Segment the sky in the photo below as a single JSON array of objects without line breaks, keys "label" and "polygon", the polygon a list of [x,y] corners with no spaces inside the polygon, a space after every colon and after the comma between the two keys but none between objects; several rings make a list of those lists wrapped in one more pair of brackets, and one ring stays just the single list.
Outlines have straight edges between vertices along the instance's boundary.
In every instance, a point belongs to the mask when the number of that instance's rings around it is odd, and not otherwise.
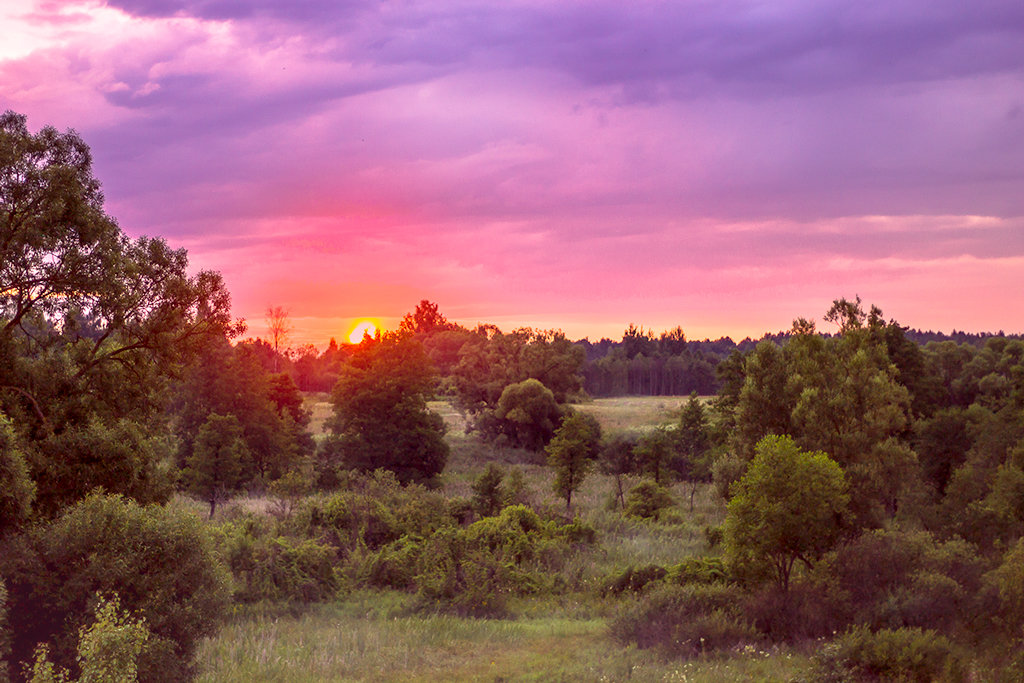
[{"label": "sky", "polygon": [[234,315],[248,320],[251,335],[266,335],[264,311],[274,305],[290,311],[294,344],[342,340],[357,318],[374,317],[389,328],[425,298],[457,322],[563,329],[571,338],[619,338],[630,322],[658,331],[681,325],[689,338],[745,337],[788,328],[796,316],[820,320],[834,298],[859,296],[902,324],[921,329],[1024,332],[1024,4],[1017,0],[678,0],[674,2],[545,0],[109,0],[0,0],[0,107],[28,115],[28,127],[75,128],[92,148],[108,211],[129,235],[159,236],[188,251],[193,268],[220,270],[232,295]]}]

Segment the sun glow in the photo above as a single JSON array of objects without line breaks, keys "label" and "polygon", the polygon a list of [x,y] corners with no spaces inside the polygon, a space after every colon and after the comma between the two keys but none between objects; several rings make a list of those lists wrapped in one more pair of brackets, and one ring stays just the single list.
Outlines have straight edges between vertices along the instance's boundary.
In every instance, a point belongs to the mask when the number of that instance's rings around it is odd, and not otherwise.
[{"label": "sun glow", "polygon": [[354,344],[360,343],[363,339],[365,334],[374,337],[378,330],[378,326],[375,320],[369,319],[361,319],[357,320],[348,336],[348,340]]}]

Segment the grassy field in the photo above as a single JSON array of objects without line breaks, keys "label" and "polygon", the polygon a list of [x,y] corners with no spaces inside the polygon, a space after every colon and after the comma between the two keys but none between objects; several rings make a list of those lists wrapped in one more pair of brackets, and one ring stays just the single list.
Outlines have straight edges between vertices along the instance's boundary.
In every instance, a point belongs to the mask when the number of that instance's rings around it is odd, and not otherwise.
[{"label": "grassy field", "polygon": [[578,681],[784,681],[807,665],[806,657],[783,651],[770,652],[749,648],[727,659],[663,660],[649,653],[616,645],[608,638],[603,619],[547,617],[506,620],[475,620],[441,616],[389,616],[378,608],[393,602],[388,595],[362,595],[297,616],[277,616],[255,612],[234,618],[216,639],[205,641],[199,657],[208,664],[199,680],[205,683],[264,681],[314,682],[325,681]]},{"label": "grassy field", "polygon": [[[578,588],[561,595],[518,599],[512,602],[513,618],[496,620],[417,615],[408,610],[409,595],[389,592],[360,592],[297,614],[266,607],[240,609],[216,637],[204,642],[198,656],[202,681],[560,681],[786,681],[806,668],[807,659],[791,652],[763,652],[750,648],[726,659],[662,660],[651,652],[622,647],[608,637],[606,619],[618,609],[615,600],[601,599],[587,587],[628,566],[675,564],[692,555],[707,553],[704,528],[722,523],[725,507],[708,485],[697,492],[693,514],[681,503],[664,523],[630,519],[608,506],[614,483],[611,478],[592,472],[574,497],[571,511],[551,490],[552,477],[542,455],[514,449],[495,450],[464,432],[464,419],[445,402],[433,402],[430,407],[446,418],[451,454],[440,484],[446,496],[470,496],[472,483],[491,461],[521,472],[531,504],[556,514],[579,517],[596,528],[600,542],[574,556],[565,574],[573,576]],[[596,416],[605,430],[648,430],[669,420],[687,397],[598,399],[576,407]],[[325,394],[308,397],[317,434],[331,411]],[[235,503],[259,510],[258,499]],[[682,486],[673,491],[678,502],[686,501]]]}]

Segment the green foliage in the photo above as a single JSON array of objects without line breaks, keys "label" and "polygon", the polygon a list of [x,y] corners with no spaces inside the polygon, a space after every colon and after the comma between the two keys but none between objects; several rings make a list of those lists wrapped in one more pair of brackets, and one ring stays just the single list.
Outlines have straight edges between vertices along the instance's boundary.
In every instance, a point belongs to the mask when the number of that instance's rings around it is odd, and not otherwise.
[{"label": "green foliage", "polygon": [[329,600],[337,594],[340,586],[335,570],[336,554],[334,549],[310,539],[297,539],[278,535],[252,520],[243,519],[219,526],[223,551],[234,578],[234,599],[240,602],[283,601],[306,603]]},{"label": "green foliage", "polygon": [[611,435],[603,444],[599,455],[598,466],[602,473],[614,477],[615,487],[615,504],[619,507],[624,506],[623,476],[636,472],[638,467],[634,453],[638,438],[633,434],[625,432],[620,432]]},{"label": "green foliage", "polygon": [[420,343],[411,338],[396,336],[362,346],[346,368],[331,394],[335,417],[329,423],[332,434],[325,443],[323,458],[346,468],[369,472],[382,468],[391,470],[401,482],[429,482],[442,472],[450,450],[443,438],[446,429],[442,417],[427,409],[426,400],[433,393],[435,378],[433,368]]},{"label": "green foliage", "polygon": [[[144,619],[133,620],[130,615],[121,611],[119,597],[115,594],[109,597],[100,597],[95,612],[95,621],[88,627],[83,626],[79,632],[77,661],[82,671],[76,683],[135,683],[138,678],[138,659],[150,635]],[[30,679],[31,683],[70,683],[71,677],[67,670],[50,662],[48,645],[41,644],[36,648]]]},{"label": "green foliage", "polygon": [[224,338],[208,345],[184,370],[184,380],[175,387],[176,429],[179,441],[178,458],[179,465],[191,467],[200,432],[212,415],[230,417],[236,420],[241,430],[240,437],[247,453],[239,473],[238,484],[254,484],[258,488],[284,475],[312,454],[314,446],[311,437],[306,430],[310,417],[302,404],[302,398],[291,379],[283,374],[269,374],[260,360],[256,346],[248,342],[232,347]]},{"label": "green foliage", "polygon": [[556,471],[552,487],[556,493],[565,498],[567,511],[571,506],[572,494],[579,489],[593,461],[598,456],[600,445],[600,426],[594,417],[585,413],[573,412],[566,416],[546,448],[548,464]]},{"label": "green foliage", "polygon": [[906,626],[932,628],[952,637],[960,635],[966,630],[977,628],[974,621],[975,599],[981,588],[985,563],[977,554],[976,548],[959,539],[941,541],[925,531],[908,532],[896,529],[865,532],[828,554],[814,572],[813,581],[824,589],[818,609],[828,613],[834,629],[860,623],[874,629]]},{"label": "green foliage", "polygon": [[884,629],[874,632],[864,627],[858,627],[847,632],[821,648],[815,657],[814,679],[826,683],[852,683],[884,680],[927,683],[940,681],[949,682],[968,680],[960,654],[949,640],[933,631],[914,628]]},{"label": "green foliage", "polygon": [[551,573],[563,567],[573,544],[593,542],[594,531],[578,523],[560,527],[543,519],[522,504],[505,507],[498,516],[484,518],[465,528],[443,527],[425,540],[419,559],[418,572],[414,580],[421,608],[472,616],[500,615],[504,613],[508,595],[533,593],[553,586],[554,577]]},{"label": "green foliage", "polygon": [[145,680],[180,680],[187,677],[197,642],[217,629],[229,596],[229,578],[202,523],[196,516],[154,506],[143,507],[123,498],[92,495],[51,521],[31,528],[19,536],[7,540],[0,556],[0,573],[8,579],[13,667],[29,660],[38,642],[52,642],[54,659],[59,666],[72,667],[78,630],[93,612],[94,595],[117,592],[126,610],[145,619],[152,634],[139,658],[139,677]]},{"label": "green foliage", "polygon": [[658,484],[666,483],[667,477],[667,468],[677,457],[677,444],[673,433],[664,427],[660,427],[640,437],[634,450],[634,454],[639,470],[653,478],[654,482]]},{"label": "green foliage", "polygon": [[654,564],[650,564],[638,567],[628,566],[623,570],[606,578],[600,590],[601,596],[614,595],[619,595],[625,592],[639,593],[650,584],[662,580],[668,574],[665,568]]},{"label": "green foliage", "polygon": [[661,585],[643,595],[639,600],[623,609],[610,623],[610,633],[615,640],[624,645],[634,644],[641,649],[654,648],[666,656],[683,657],[726,651],[760,640],[759,633],[744,619],[741,594],[735,586],[721,583],[684,585]]},{"label": "green foliage", "polygon": [[79,631],[78,660],[81,670],[80,683],[134,683],[138,676],[138,659],[151,635],[144,618],[135,619],[121,610],[119,597],[115,594],[109,597],[100,599],[95,610],[95,622]]},{"label": "green foliage", "polygon": [[729,579],[727,568],[721,557],[691,557],[678,564],[667,568],[666,581],[682,585],[694,583],[708,583],[723,582]]},{"label": "green foliage", "polygon": [[[31,503],[35,495],[35,486],[28,474],[28,468],[9,421],[0,412],[0,538],[10,529],[16,528],[27,519],[31,510]],[[0,659],[2,659],[2,650],[0,650]]]},{"label": "green foliage", "polygon": [[504,477],[504,471],[492,461],[474,483],[472,488],[474,493],[472,500],[472,507],[479,516],[491,516],[497,514],[503,506],[507,497],[506,492],[502,486],[502,481]]},{"label": "green foliage", "polygon": [[510,445],[534,451],[541,451],[551,439],[562,416],[562,412],[552,392],[539,381],[531,378],[505,387],[501,394],[494,412],[495,425],[494,430],[505,438]]},{"label": "green foliage", "polygon": [[770,575],[783,592],[788,591],[792,569],[797,559],[809,567],[838,540],[849,496],[842,469],[823,452],[803,452],[790,438],[769,436],[761,440],[756,447],[756,454],[746,473],[734,486],[734,494],[728,505],[728,512],[724,527],[726,558],[735,571],[753,576]]},{"label": "green foliage", "polygon": [[347,483],[348,489],[330,495],[307,498],[299,507],[287,525],[295,535],[320,539],[337,550],[342,556],[354,549],[360,547],[376,550],[405,536],[426,538],[439,528],[452,525],[454,521],[443,496],[418,485],[401,486],[393,473],[387,470],[380,470],[369,476],[359,474],[349,477]]},{"label": "green foliage", "polygon": [[624,512],[627,516],[636,517],[645,519],[656,518],[660,512],[674,505],[674,501],[668,489],[652,481],[642,481],[631,489],[627,497]]},{"label": "green foliage", "polygon": [[186,462],[187,467],[182,473],[189,489],[210,504],[210,518],[215,513],[216,503],[226,501],[242,482],[242,474],[249,452],[242,437],[242,428],[236,417],[210,414],[198,433],[192,453]]},{"label": "green foliage", "polygon": [[229,319],[230,301],[219,275],[207,271],[190,277],[186,252],[169,249],[162,240],[127,238],[104,212],[100,182],[93,177],[90,149],[74,132],[60,133],[49,126],[31,135],[24,117],[9,111],[0,116],[0,295],[0,409],[13,423],[36,487],[36,512],[49,516],[98,487],[145,501],[165,500],[171,490],[159,464],[165,453],[158,445],[167,428],[161,420],[165,382],[176,367],[212,339],[238,331]]}]

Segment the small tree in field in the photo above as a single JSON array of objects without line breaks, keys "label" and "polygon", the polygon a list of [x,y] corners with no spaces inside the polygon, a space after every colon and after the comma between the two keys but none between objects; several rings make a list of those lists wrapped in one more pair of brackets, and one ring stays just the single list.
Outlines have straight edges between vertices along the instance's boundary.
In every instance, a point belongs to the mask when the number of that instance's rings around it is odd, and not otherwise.
[{"label": "small tree in field", "polygon": [[583,413],[573,412],[563,420],[547,447],[548,462],[555,470],[554,491],[566,499],[567,512],[571,506],[571,498],[574,491],[578,490],[590,467],[591,462],[597,457],[600,447],[600,427],[594,417]]},{"label": "small tree in field", "polygon": [[614,477],[615,483],[615,505],[622,508],[625,504],[625,493],[623,487],[623,476],[635,473],[637,469],[637,464],[634,452],[637,442],[635,435],[627,433],[617,433],[608,438],[601,449],[599,460],[599,466],[602,473]]},{"label": "small tree in field", "polygon": [[839,535],[849,499],[847,483],[842,468],[822,452],[807,452],[800,449],[789,436],[767,436],[755,446],[755,456],[743,477],[734,484],[724,527],[726,559],[737,569],[750,574],[771,576],[784,594],[788,592],[793,566],[798,560],[808,567],[834,545]]},{"label": "small tree in field", "polygon": [[689,507],[692,514],[694,506],[694,498],[698,484],[711,481],[711,464],[708,456],[710,447],[706,412],[697,396],[694,392],[680,413],[680,418],[673,435],[676,445],[675,452],[670,462],[670,467],[679,480],[687,482],[690,486],[689,499]]},{"label": "small tree in field", "polygon": [[241,482],[244,462],[249,457],[248,450],[243,439],[242,429],[236,417],[211,414],[199,431],[192,456],[188,458],[184,475],[190,490],[210,504],[210,518],[214,514],[217,503],[225,501]]}]

